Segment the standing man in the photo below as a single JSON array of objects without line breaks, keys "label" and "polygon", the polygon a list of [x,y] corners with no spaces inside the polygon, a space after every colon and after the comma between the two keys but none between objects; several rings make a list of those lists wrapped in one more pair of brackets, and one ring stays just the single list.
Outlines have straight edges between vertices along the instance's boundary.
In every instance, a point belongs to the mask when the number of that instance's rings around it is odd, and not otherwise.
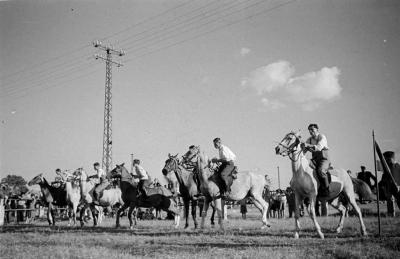
[{"label": "standing man", "polygon": [[[358,179],[363,181],[369,186],[372,191],[375,185],[376,187],[377,180],[376,182],[376,177],[369,171],[365,171],[366,167],[362,165],[361,168],[361,172],[358,173],[357,178]],[[371,178],[374,182],[374,185],[372,185],[371,180]]]},{"label": "standing man", "polygon": [[141,163],[139,159],[134,159],[133,162],[133,166],[134,172],[133,177],[139,179],[138,189],[139,193],[139,196],[143,195],[141,196],[145,197],[146,195],[146,193],[144,188],[148,187],[151,183],[151,179],[148,173],[140,164]]},{"label": "standing man", "polygon": [[[213,163],[217,163],[217,162],[221,163],[218,170],[218,174],[222,179],[225,185],[221,191],[222,192],[221,196],[228,196],[231,190],[230,189],[230,185],[232,184],[232,180],[227,177],[233,172],[235,168],[234,161],[236,160],[236,156],[227,146],[223,145],[222,146],[221,139],[216,137],[213,141],[214,146],[219,152],[219,158],[214,158],[211,160]],[[235,178],[234,174],[232,177]]]},{"label": "standing man", "polygon": [[[387,151],[383,153],[383,155],[385,160],[389,168],[390,172],[384,171],[381,182],[379,183],[380,187],[384,189],[387,202],[387,212],[389,216],[394,217],[395,215],[395,202],[397,202],[399,208],[400,206],[400,191],[399,187],[400,181],[400,164],[395,161],[395,153],[392,151]],[[388,175],[391,174],[392,176]]]},{"label": "standing man", "polygon": [[99,163],[97,162],[93,163],[94,169],[100,182],[95,188],[93,194],[94,200],[99,202],[100,194],[109,184],[109,182],[107,178],[106,172],[101,168]]},{"label": "standing man", "polygon": [[329,196],[329,182],[328,178],[327,171],[330,165],[328,150],[329,150],[327,140],[325,136],[319,132],[319,128],[317,124],[311,124],[307,127],[311,136],[306,142],[302,144],[305,151],[309,151],[312,153],[312,157],[311,161],[315,164],[316,172],[320,185],[318,192],[319,195],[323,197],[325,196]]}]

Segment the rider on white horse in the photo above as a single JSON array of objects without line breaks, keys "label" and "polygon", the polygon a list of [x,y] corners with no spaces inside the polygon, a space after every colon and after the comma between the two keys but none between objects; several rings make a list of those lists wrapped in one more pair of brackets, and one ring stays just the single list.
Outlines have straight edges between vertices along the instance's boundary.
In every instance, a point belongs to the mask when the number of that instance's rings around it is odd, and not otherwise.
[{"label": "rider on white horse", "polygon": [[[222,190],[223,195],[221,196],[228,196],[231,190],[230,191],[230,186],[233,182],[229,181],[228,177],[235,169],[234,161],[236,160],[236,156],[227,146],[223,145],[222,146],[221,140],[220,138],[216,138],[213,140],[214,146],[217,150],[218,148],[219,154],[219,158],[214,158],[211,160],[214,164],[218,162],[222,164],[219,167],[218,174],[222,179],[225,185],[225,190]],[[235,178],[234,174],[232,177]]]},{"label": "rider on white horse", "polygon": [[303,150],[310,151],[312,154],[312,159],[311,159],[315,166],[317,176],[320,182],[320,187],[317,193],[321,196],[329,196],[329,181],[328,177],[327,172],[330,166],[330,161],[328,151],[329,150],[328,146],[327,139],[324,135],[319,132],[318,124],[311,124],[307,127],[311,136],[303,145]]}]

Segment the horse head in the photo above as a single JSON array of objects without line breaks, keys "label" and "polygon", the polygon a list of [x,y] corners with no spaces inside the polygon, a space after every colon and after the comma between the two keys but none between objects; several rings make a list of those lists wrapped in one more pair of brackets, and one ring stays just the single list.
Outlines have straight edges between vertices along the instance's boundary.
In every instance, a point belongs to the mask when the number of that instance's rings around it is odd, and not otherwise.
[{"label": "horse head", "polygon": [[28,186],[31,186],[37,184],[41,184],[39,183],[43,182],[43,178],[42,173],[36,176],[30,181],[28,182]]},{"label": "horse head", "polygon": [[302,149],[300,147],[301,141],[300,130],[296,132],[293,131],[285,135],[285,136],[279,143],[275,148],[275,151],[277,155],[288,156]]},{"label": "horse head", "polygon": [[119,179],[123,177],[124,178],[132,178],[132,177],[129,173],[127,169],[125,168],[124,163],[123,163],[119,165],[117,164],[115,168],[110,171],[110,174],[111,178],[119,178]]},{"label": "horse head", "polygon": [[177,170],[179,166],[179,162],[178,155],[177,153],[174,157],[174,155],[168,154],[168,158],[165,162],[165,164],[162,170],[162,174],[167,177],[168,177],[169,173],[173,172]]}]

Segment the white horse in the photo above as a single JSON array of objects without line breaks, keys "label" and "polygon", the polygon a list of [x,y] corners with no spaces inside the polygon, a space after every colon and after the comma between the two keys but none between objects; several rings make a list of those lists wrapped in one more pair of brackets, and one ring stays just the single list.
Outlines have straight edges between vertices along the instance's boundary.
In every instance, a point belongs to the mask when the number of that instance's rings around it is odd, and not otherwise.
[{"label": "white horse", "polygon": [[[84,218],[83,216],[87,208],[89,207],[92,213],[93,217],[94,227],[101,221],[102,214],[102,210],[97,207],[93,202],[94,200],[93,196],[93,192],[98,182],[98,178],[88,177],[85,171],[81,168],[76,171],[76,172],[80,177],[81,200],[84,205],[81,210],[80,217],[81,226],[85,225],[84,224]],[[115,188],[107,189],[103,191],[101,196],[99,200],[99,206],[104,207],[111,207],[118,203],[118,204],[123,205],[122,194],[121,189],[118,187]]]},{"label": "white horse", "polygon": [[[200,147],[196,147],[185,154],[185,158],[188,160],[196,160],[197,169],[200,174],[200,186],[202,193],[206,195],[206,197],[203,208],[202,215],[201,228],[204,228],[204,223],[210,201],[213,200],[219,218],[218,221],[220,229],[224,230],[224,220],[223,213],[224,201],[221,197],[221,195],[218,176],[215,175],[213,170],[209,167],[209,162],[206,156],[200,151]],[[237,175],[237,179],[233,180],[230,193],[227,200],[240,201],[247,197],[250,197],[254,204],[260,211],[262,215],[262,229],[271,226],[267,220],[267,213],[269,204],[263,199],[262,195],[266,182],[264,176],[251,172],[239,172]]]},{"label": "white horse", "polygon": [[[275,147],[276,154],[289,157],[291,161],[293,175],[290,184],[295,193],[295,238],[299,237],[300,224],[299,223],[299,206],[306,198],[309,202],[309,215],[313,221],[318,234],[321,238],[325,238],[316,219],[315,212],[315,206],[319,184],[319,182],[314,171],[310,166],[310,162],[305,155],[301,147],[300,135],[300,131],[287,133],[282,141]],[[358,216],[362,235],[365,236],[367,235],[366,229],[363,221],[360,209],[356,203],[353,184],[351,179],[346,170],[333,168],[329,170],[331,175],[330,192],[329,196],[319,199],[329,201],[330,205],[335,208],[340,212],[340,220],[335,232],[339,233],[342,231],[344,218],[346,210],[345,204],[348,202],[353,206]]]}]

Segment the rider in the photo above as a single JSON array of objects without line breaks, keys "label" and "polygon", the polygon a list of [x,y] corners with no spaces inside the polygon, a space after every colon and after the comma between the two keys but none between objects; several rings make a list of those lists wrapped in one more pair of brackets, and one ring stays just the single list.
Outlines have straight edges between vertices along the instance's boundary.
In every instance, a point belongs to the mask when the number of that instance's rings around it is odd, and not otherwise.
[{"label": "rider", "polygon": [[99,163],[97,162],[96,161],[93,165],[97,175],[97,177],[100,181],[100,184],[97,185],[94,190],[93,195],[95,201],[98,201],[99,197],[100,199],[100,194],[109,184],[109,182],[107,178],[106,172],[101,168]]},{"label": "rider", "polygon": [[145,190],[144,188],[148,187],[151,183],[151,179],[147,171],[140,165],[141,161],[138,159],[134,159],[133,162],[133,166],[134,170],[133,177],[135,178],[139,178],[139,182],[138,186],[139,196],[143,195],[145,198],[146,194]]},{"label": "rider", "polygon": [[306,142],[302,144],[304,150],[312,152],[312,161],[315,165],[317,176],[319,180],[320,184],[320,189],[319,187],[318,193],[322,196],[329,196],[329,182],[328,178],[327,171],[330,165],[328,150],[329,150],[328,146],[327,139],[324,135],[319,132],[318,124],[311,124],[307,127],[311,136]]},{"label": "rider", "polygon": [[56,181],[52,182],[52,185],[58,188],[63,188],[65,184],[65,182],[63,180],[62,176],[62,172],[60,168],[57,168],[55,171],[55,172],[57,176],[56,175],[55,180]]},{"label": "rider", "polygon": [[234,162],[236,159],[236,155],[226,146],[221,143],[221,139],[216,137],[213,141],[214,146],[219,152],[219,158],[214,157],[211,161],[214,163],[218,163],[217,162],[221,163],[218,170],[217,174],[220,176],[223,181],[225,185],[222,189],[224,189],[220,191],[222,192],[222,196],[226,196],[229,195],[230,191],[230,182],[228,176],[234,171],[235,167]]}]

